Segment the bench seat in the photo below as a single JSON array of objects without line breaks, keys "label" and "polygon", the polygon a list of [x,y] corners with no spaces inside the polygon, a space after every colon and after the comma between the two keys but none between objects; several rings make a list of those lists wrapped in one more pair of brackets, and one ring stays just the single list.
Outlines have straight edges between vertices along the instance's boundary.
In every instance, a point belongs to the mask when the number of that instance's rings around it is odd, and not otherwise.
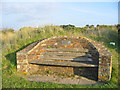
[{"label": "bench seat", "polygon": [[43,52],[39,54],[42,55],[47,55],[56,56],[54,55],[59,56],[81,56],[88,57],[92,57],[91,54],[81,53],[73,53],[75,52],[71,53],[61,52]]},{"label": "bench seat", "polygon": [[64,52],[88,52],[88,49],[76,48],[69,48],[71,49],[66,48],[62,49],[58,48],[46,48],[41,50],[46,51],[51,51],[56,52],[54,51],[61,52],[59,51]]},{"label": "bench seat", "polygon": [[94,64],[90,64],[78,62],[72,62],[58,61],[53,61],[49,60],[45,61],[41,60],[35,60],[28,62],[31,64],[44,65],[58,66],[63,66],[76,67],[98,67],[98,66]]},{"label": "bench seat", "polygon": [[50,59],[55,60],[59,60],[72,61],[91,61],[89,62],[93,61],[91,58],[85,57],[74,58],[70,57],[52,57],[40,56],[39,59],[48,59],[49,60]]}]

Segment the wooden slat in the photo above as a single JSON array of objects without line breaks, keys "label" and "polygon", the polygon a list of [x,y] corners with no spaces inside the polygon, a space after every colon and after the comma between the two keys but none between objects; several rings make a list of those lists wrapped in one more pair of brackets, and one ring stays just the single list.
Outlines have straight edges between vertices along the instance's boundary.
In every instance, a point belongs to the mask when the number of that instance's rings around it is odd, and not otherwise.
[{"label": "wooden slat", "polygon": [[75,61],[92,61],[92,59],[90,58],[85,57],[77,58],[72,58],[68,57],[70,58],[62,57],[50,57],[40,56],[39,59],[47,59],[58,60],[62,60]]},{"label": "wooden slat", "polygon": [[53,48],[46,48],[41,50],[46,51],[54,51],[61,52],[59,51],[64,52],[88,52],[88,49],[77,48],[65,49],[67,48],[62,49],[58,48],[59,49]]},{"label": "wooden slat", "polygon": [[54,55],[59,56],[80,56],[91,57],[91,54],[79,53],[69,53],[61,52],[63,53],[57,52],[43,52],[39,54],[42,55],[47,55],[56,56]]},{"label": "wooden slat", "polygon": [[38,60],[34,60],[29,62],[31,64],[47,65],[53,65],[64,66],[77,67],[97,67],[97,65],[91,64],[82,63],[78,62],[66,62],[52,61],[44,61]]}]

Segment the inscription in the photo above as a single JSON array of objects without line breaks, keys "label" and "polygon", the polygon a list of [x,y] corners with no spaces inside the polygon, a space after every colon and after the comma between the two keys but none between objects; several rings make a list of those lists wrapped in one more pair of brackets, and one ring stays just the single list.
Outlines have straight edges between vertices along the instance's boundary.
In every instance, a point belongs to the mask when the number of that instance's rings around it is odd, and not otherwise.
[{"label": "inscription", "polygon": [[62,45],[71,45],[71,41],[65,40],[63,40],[61,41]]}]

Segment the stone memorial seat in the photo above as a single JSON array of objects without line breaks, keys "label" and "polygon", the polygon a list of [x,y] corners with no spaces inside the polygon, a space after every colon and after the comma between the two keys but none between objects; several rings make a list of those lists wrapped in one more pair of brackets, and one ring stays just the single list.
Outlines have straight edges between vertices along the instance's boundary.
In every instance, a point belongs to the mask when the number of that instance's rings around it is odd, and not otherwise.
[{"label": "stone memorial seat", "polygon": [[109,81],[111,77],[112,61],[112,56],[108,50],[102,45],[97,42],[91,40],[84,37],[74,37],[58,36],[60,37],[55,37],[49,38],[42,40],[37,41],[31,44],[25,48],[17,52],[17,71],[20,72],[31,73],[42,72],[51,71],[55,73],[61,73],[70,75],[74,74],[76,75],[80,75],[89,78],[95,78],[95,80],[102,81]]}]

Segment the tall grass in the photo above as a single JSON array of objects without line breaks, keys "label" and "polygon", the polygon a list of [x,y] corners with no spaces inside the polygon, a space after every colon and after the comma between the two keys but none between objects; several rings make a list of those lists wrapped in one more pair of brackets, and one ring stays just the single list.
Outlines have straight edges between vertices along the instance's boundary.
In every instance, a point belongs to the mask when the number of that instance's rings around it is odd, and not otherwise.
[{"label": "tall grass", "polygon": [[[45,38],[62,35],[71,36],[84,36],[99,42],[103,42],[110,51],[112,53],[113,57],[113,69],[111,82],[109,83],[110,85],[103,86],[104,87],[112,87],[111,84],[112,85],[117,86],[118,80],[117,81],[118,75],[117,76],[118,68],[118,53],[116,47],[117,49],[118,41],[118,33],[116,28],[115,27],[111,28],[108,27],[100,28],[93,30],[88,30],[90,29],[85,30],[84,28],[76,29],[66,30],[58,26],[56,26],[50,25],[52,26],[47,26],[35,28],[31,27],[24,27],[19,30],[19,31],[4,33],[2,33],[2,37],[1,41],[2,45],[2,54],[3,77],[3,87],[26,87],[22,84],[19,84],[22,83],[29,84],[25,86],[28,87],[34,87],[34,86],[39,87],[39,85],[43,85],[45,83],[41,84],[37,83],[33,83],[33,84],[23,79],[21,80],[18,73],[16,71],[16,53],[17,51],[34,42]],[[83,86],[62,85],[62,86],[57,84],[53,85],[55,87],[81,87]],[[115,46],[108,44],[111,42],[115,42],[116,44]],[[16,80],[12,77],[13,76],[17,77],[16,78]],[[20,82],[21,83],[17,82],[17,80],[20,80]],[[45,84],[49,86],[52,84]],[[102,87],[100,86],[93,86],[96,87]],[[13,80],[13,82],[9,82],[12,80]],[[14,84],[16,85],[11,85]],[[33,86],[31,86],[32,84]],[[85,87],[87,87],[86,85]]]}]

